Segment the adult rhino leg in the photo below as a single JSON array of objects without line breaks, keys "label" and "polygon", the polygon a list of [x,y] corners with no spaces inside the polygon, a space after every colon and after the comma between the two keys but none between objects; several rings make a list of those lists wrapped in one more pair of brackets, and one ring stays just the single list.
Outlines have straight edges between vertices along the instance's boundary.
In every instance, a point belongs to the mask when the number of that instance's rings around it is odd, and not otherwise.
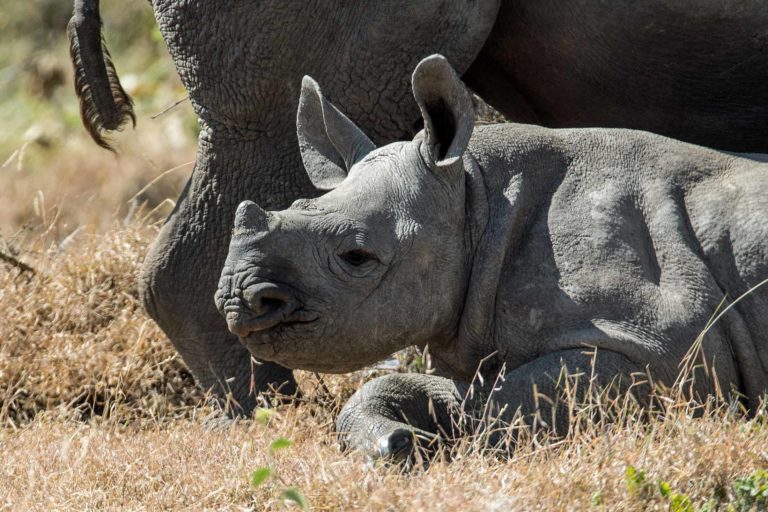
[{"label": "adult rhino leg", "polygon": [[[255,200],[268,207],[282,208],[296,197],[316,194],[305,178],[299,161],[293,162],[281,145],[292,142],[266,141],[266,146],[246,139],[210,141],[203,131],[194,171],[177,205],[152,245],[144,262],[139,281],[140,295],[145,309],[167,335],[201,386],[212,391],[227,406],[230,413],[249,414],[256,405],[259,394],[274,387],[287,396],[296,393],[296,385],[291,371],[273,363],[252,361],[249,353],[236,337],[229,333],[225,321],[215,308],[213,297],[226,256],[236,205],[245,198]],[[279,158],[272,158],[273,153],[283,151]],[[265,161],[273,165],[261,169]]]},{"label": "adult rhino leg", "polygon": [[546,117],[542,115],[515,82],[515,77],[505,73],[497,61],[487,52],[481,52],[462,77],[463,80],[471,90],[511,121],[515,122],[533,124],[541,124]]},{"label": "adult rhino leg", "polygon": [[[214,292],[226,253],[233,216],[239,202],[248,198],[266,209],[284,209],[296,198],[317,196],[307,178],[300,159],[295,122],[302,76],[309,74],[322,83],[328,97],[378,143],[389,142],[410,132],[419,110],[410,97],[410,75],[418,60],[436,51],[445,54],[458,69],[465,70],[478,53],[493,24],[501,0],[470,2],[464,0],[416,2],[389,0],[372,5],[365,2],[312,2],[310,9],[306,3],[271,0],[220,2],[152,0],[158,25],[203,128],[197,165],[186,191],[148,255],[141,278],[141,293],[146,309],[167,334],[201,384],[223,394],[229,389],[247,412],[250,408],[251,365],[247,353],[231,335],[213,305]],[[293,382],[289,372],[269,363],[255,367],[254,378],[258,392],[268,383]]]},{"label": "adult rhino leg", "polygon": [[[388,458],[400,461],[410,459],[417,446],[434,445],[441,438],[486,433],[483,439],[487,448],[508,448],[514,444],[505,428],[520,417],[526,425],[536,425],[551,429],[558,435],[565,435],[569,426],[568,402],[562,399],[565,381],[561,376],[569,374],[568,384],[575,400],[583,400],[590,385],[600,388],[617,385],[626,392],[632,376],[642,369],[620,354],[612,352],[594,352],[586,348],[556,352],[539,358],[508,373],[495,381],[485,379],[481,386],[478,379],[472,386],[441,377],[419,374],[393,374],[370,381],[353,395],[340,414],[337,423],[342,445],[362,451],[372,458]],[[648,394],[648,387],[638,386],[631,390],[638,395]]]}]

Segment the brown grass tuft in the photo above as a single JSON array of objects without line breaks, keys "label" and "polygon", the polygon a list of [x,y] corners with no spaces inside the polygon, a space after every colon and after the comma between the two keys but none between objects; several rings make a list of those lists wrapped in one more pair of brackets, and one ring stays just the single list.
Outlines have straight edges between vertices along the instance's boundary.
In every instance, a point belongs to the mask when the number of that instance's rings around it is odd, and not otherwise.
[{"label": "brown grass tuft", "polygon": [[14,428],[28,423],[41,412],[54,410],[69,418],[84,420],[93,416],[118,418],[122,422],[180,416],[185,409],[198,405],[202,396],[193,386],[193,379],[158,328],[141,312],[137,295],[136,274],[151,234],[144,230],[123,227],[115,222],[111,232],[101,235],[80,233],[76,246],[61,250],[56,246],[26,260],[35,270],[34,275],[5,264],[0,266],[0,340],[0,423]]}]

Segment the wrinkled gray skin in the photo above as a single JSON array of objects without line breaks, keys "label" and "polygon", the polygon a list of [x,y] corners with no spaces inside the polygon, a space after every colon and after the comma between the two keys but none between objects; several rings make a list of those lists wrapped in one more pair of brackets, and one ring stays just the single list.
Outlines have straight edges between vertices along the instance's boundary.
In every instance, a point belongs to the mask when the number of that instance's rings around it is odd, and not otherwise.
[{"label": "wrinkled gray skin", "polygon": [[[428,437],[452,430],[458,409],[480,364],[486,385],[476,384],[464,407],[472,418],[493,410],[508,422],[517,410],[530,421],[535,409],[534,385],[540,394],[557,397],[555,382],[563,366],[571,373],[594,373],[596,385],[627,384],[632,373],[648,373],[657,382],[673,384],[681,362],[725,296],[735,299],[768,276],[768,164],[643,132],[618,129],[552,129],[514,124],[482,126],[474,129],[471,97],[444,57],[434,55],[421,62],[413,74],[413,91],[426,127],[411,142],[398,142],[376,149],[364,133],[328,102],[312,79],[304,78],[298,116],[298,137],[308,176],[318,187],[331,191],[315,199],[298,201],[286,210],[268,213],[249,200],[239,205],[229,252],[215,300],[230,329],[256,357],[289,367],[324,372],[357,370],[409,345],[428,346],[439,375],[395,374],[373,380],[356,393],[342,411],[337,426],[345,443],[375,456],[409,454],[413,433]],[[701,353],[711,372],[697,374],[692,393],[699,396],[737,389],[751,406],[768,385],[768,287],[762,287],[739,302],[703,336]],[[543,419],[561,433],[567,422],[567,412],[542,400]],[[502,376],[488,409],[489,385],[501,371]],[[648,387],[634,389],[643,400]]]},{"label": "wrinkled gray skin", "polygon": [[[767,11],[762,0],[653,0],[644,2],[464,0],[296,1],[274,0],[199,1],[151,0],[158,24],[202,126],[197,161],[191,178],[146,259],[140,279],[141,298],[149,314],[162,327],[202,386],[233,397],[246,414],[255,404],[255,393],[274,383],[289,393],[296,388],[290,371],[271,363],[253,367],[247,350],[228,331],[210,300],[226,254],[236,204],[248,198],[267,208],[284,208],[297,198],[318,194],[302,170],[293,124],[301,77],[309,73],[323,83],[327,95],[378,144],[412,136],[419,112],[409,97],[409,74],[423,56],[440,51],[488,101],[512,119],[556,126],[621,126],[641,128],[731,150],[768,151],[768,88]],[[98,62],[99,24],[97,0],[77,0],[83,59]],[[96,98],[110,97],[108,87]]]},{"label": "wrinkled gray skin", "polygon": [[246,348],[230,333],[211,300],[225,259],[235,208],[243,199],[252,199],[269,208],[283,208],[297,198],[317,195],[302,166],[295,133],[295,115],[301,77],[308,72],[322,79],[337,102],[380,143],[412,134],[419,113],[409,97],[409,73],[418,60],[433,51],[443,51],[457,67],[465,70],[479,51],[493,23],[499,2],[383,0],[378,2],[338,1],[307,2],[278,0],[213,2],[154,0],[153,5],[162,33],[202,125],[197,161],[190,181],[146,258],[140,278],[141,297],[147,311],[165,331],[203,388],[232,396],[245,415],[255,406],[257,394],[272,385],[291,395],[296,389],[291,371],[273,363],[253,364]]}]

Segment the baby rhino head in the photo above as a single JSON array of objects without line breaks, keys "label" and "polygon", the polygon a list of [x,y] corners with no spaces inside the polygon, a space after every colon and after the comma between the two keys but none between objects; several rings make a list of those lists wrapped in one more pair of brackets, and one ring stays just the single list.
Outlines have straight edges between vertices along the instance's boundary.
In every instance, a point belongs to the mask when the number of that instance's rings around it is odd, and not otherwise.
[{"label": "baby rhino head", "polygon": [[[266,331],[281,323],[309,321],[313,320],[300,312],[296,293],[288,286],[269,279],[262,269],[250,267],[233,276],[227,268],[223,274],[216,299],[218,307],[226,318],[229,330],[237,336],[246,337],[253,332]],[[243,250],[247,250],[249,243],[255,243],[269,233],[268,223],[271,216],[251,201],[245,201],[239,205],[236,215],[234,233],[239,243],[232,243],[232,253],[238,252],[242,255]]]},{"label": "baby rhino head", "polygon": [[433,55],[420,63],[413,75],[414,94],[424,117],[425,129],[411,141],[396,143],[377,149],[362,131],[325,99],[314,80],[304,77],[297,123],[302,160],[314,185],[329,192],[313,200],[299,200],[286,210],[268,213],[249,200],[242,203],[237,210],[232,239],[215,300],[230,329],[257,358],[274,361],[287,367],[328,372],[350,371],[372,363],[406,346],[448,342],[455,335],[468,278],[465,215],[463,155],[471,135],[474,118],[471,98],[446,59]]}]

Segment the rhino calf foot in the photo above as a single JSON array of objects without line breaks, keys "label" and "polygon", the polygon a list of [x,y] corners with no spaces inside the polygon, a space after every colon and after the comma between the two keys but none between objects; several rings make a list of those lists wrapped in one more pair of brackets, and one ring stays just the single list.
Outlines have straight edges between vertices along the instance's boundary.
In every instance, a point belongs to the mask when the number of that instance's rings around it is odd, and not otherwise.
[{"label": "rhino calf foot", "polygon": [[367,414],[371,411],[364,411],[365,404],[358,404],[362,407],[347,404],[337,420],[337,429],[342,450],[350,450],[360,452],[371,462],[382,460],[389,462],[405,464],[411,466],[417,459],[419,455],[423,455],[426,448],[435,444],[435,435],[415,428],[409,424],[394,421],[390,418],[380,414]]},{"label": "rhino calf foot", "polygon": [[383,460],[397,464],[401,464],[408,469],[418,463],[426,467],[431,459],[444,445],[440,436],[408,428],[398,428],[393,431],[379,437],[377,444],[378,449],[377,458]]},{"label": "rhino calf foot", "polygon": [[399,462],[410,459],[414,452],[416,444],[416,433],[408,429],[400,428],[392,432],[384,435],[379,438],[377,444],[379,457],[393,460]]},{"label": "rhino calf foot", "polygon": [[451,412],[460,402],[461,395],[455,384],[448,379],[433,376],[416,374],[392,374],[369,381],[349,399],[336,421],[342,449],[351,449],[362,452],[372,461],[381,460],[403,464],[409,468],[418,462],[425,464],[443,447],[446,440],[440,433],[451,432]]}]

